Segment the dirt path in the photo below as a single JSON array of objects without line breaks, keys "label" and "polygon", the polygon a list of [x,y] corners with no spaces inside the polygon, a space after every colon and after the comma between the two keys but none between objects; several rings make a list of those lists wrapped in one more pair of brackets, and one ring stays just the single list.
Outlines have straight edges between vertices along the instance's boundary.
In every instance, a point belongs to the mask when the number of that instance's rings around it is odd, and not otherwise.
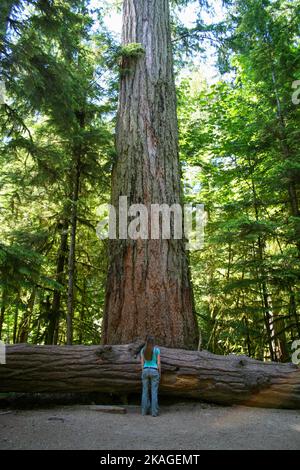
[{"label": "dirt path", "polygon": [[157,419],[150,416],[141,417],[139,406],[127,406],[127,414],[121,415],[101,413],[90,410],[88,406],[67,406],[48,409],[28,410],[0,410],[0,449],[142,449],[147,450],[166,449],[171,450],[200,449],[300,449],[300,411],[287,410],[261,409],[236,406],[230,407],[223,407],[199,404],[180,404],[161,407],[161,414]]}]

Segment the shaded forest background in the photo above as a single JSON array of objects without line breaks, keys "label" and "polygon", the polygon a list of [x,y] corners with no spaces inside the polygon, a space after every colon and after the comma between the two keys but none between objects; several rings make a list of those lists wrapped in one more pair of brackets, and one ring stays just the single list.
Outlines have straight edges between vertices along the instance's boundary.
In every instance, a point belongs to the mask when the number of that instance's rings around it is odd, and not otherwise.
[{"label": "shaded forest background", "polygon": [[[260,360],[290,361],[292,342],[300,337],[299,290],[300,237],[299,198],[300,162],[300,105],[295,82],[300,79],[300,1],[237,0],[224,2],[226,15],[223,21],[215,24],[204,22],[202,12],[210,8],[209,3],[200,4],[193,28],[186,28],[177,14],[188,2],[171,2],[174,53],[177,84],[182,182],[186,201],[204,204],[207,215],[204,249],[189,253],[197,316],[202,336],[202,347],[218,354],[243,353]],[[2,1],[0,13],[1,134],[0,171],[0,338],[7,343],[27,342],[35,344],[99,344],[108,260],[108,243],[97,238],[96,228],[100,218],[97,208],[110,199],[110,173],[115,158],[114,131],[118,94],[119,64],[123,55],[135,53],[135,49],[125,51],[105,26],[104,17],[114,8],[113,1],[96,8],[94,2],[80,0],[62,1]],[[209,47],[215,48],[220,78],[212,84],[205,80],[194,60]]]}]

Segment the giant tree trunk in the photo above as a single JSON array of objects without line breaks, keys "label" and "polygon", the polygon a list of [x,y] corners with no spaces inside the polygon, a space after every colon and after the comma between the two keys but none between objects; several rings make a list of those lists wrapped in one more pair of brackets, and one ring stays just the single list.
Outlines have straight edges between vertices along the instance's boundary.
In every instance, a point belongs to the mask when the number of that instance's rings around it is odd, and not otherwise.
[{"label": "giant tree trunk", "polygon": [[[121,394],[141,392],[141,375],[139,354],[141,344],[133,343],[128,345],[84,346],[43,346],[15,345],[7,347],[7,365],[0,365],[0,392],[103,392]],[[300,369],[292,364],[283,364],[257,361],[244,356],[220,356],[205,352],[171,349],[161,347],[162,369],[162,377],[159,390],[161,394],[182,397],[191,397],[222,404],[241,404],[267,407],[300,408]]]},{"label": "giant tree trunk", "polygon": [[[168,204],[181,203],[180,172],[178,156],[178,134],[176,112],[176,101],[172,61],[168,0],[124,0],[123,23],[123,44],[138,43],[144,47],[144,55],[137,57],[124,56],[122,62],[120,95],[116,134],[117,160],[113,170],[112,181],[112,205],[118,209],[119,196],[127,196],[128,207],[132,204],[141,203],[146,206],[150,215],[150,204]],[[154,334],[158,343],[170,347],[196,348],[198,343],[198,330],[195,318],[188,266],[183,239],[162,240],[160,232],[160,239],[112,240],[110,248],[111,257],[107,283],[107,288],[102,338],[102,343],[121,344],[144,338],[146,333]]]}]

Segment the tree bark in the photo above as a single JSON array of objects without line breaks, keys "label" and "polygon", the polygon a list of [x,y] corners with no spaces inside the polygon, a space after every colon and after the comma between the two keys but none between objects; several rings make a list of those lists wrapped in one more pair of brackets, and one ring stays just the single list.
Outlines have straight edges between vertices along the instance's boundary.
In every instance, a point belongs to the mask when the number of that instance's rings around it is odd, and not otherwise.
[{"label": "tree bark", "polygon": [[[150,204],[182,204],[178,150],[178,131],[176,111],[176,99],[173,70],[168,0],[124,0],[123,19],[123,45],[137,43],[143,45],[144,53],[141,57],[123,57],[122,63],[119,106],[116,133],[117,160],[112,172],[112,205],[118,209],[120,196],[127,196],[128,207],[132,204],[144,204],[151,215]],[[162,239],[161,232],[158,239],[151,239],[150,222],[147,239],[140,238],[136,240],[120,239],[110,241],[110,266],[108,274],[105,306],[102,330],[102,344],[123,344],[139,339],[144,340],[147,333],[154,335],[158,343],[168,347],[197,348],[198,340],[198,329],[195,316],[188,264],[183,239]]]},{"label": "tree bark", "polygon": [[[72,179],[71,184],[72,188],[71,209],[70,219],[69,223],[70,227],[70,237],[68,261],[68,282],[67,305],[67,344],[71,345],[73,341],[73,331],[74,299],[75,274],[76,256],[76,240],[77,226],[78,208],[80,184],[81,172],[82,145],[78,144],[74,149],[72,165],[73,163]],[[84,128],[84,113],[78,113],[78,121],[80,129]]]},{"label": "tree bark", "polygon": [[6,297],[7,293],[6,288],[7,287],[3,286],[2,291],[1,305],[0,312],[0,341],[2,337],[2,332],[4,323],[4,319],[6,307]]},{"label": "tree bark", "polygon": [[74,296],[75,274],[76,241],[77,219],[77,208],[79,193],[79,187],[80,173],[79,166],[80,162],[79,158],[80,157],[76,158],[74,174],[73,189],[71,204],[70,231],[70,241],[68,261],[68,283],[67,306],[67,344],[71,345],[73,341],[73,326],[74,304]]},{"label": "tree bark", "polygon": [[17,343],[18,329],[19,308],[20,300],[20,293],[18,290],[16,297],[16,303],[14,316],[13,335],[13,342],[14,344]]},{"label": "tree bark", "polygon": [[[61,313],[61,290],[55,289],[53,296],[50,318],[48,327],[47,332],[46,344],[57,344],[59,321]],[[68,221],[64,219],[61,225],[60,244],[57,256],[56,267],[56,280],[61,286],[64,281],[64,271],[66,259],[67,250],[68,246]]]},{"label": "tree bark", "polygon": [[24,312],[22,320],[19,329],[18,343],[26,343],[28,339],[28,336],[31,330],[31,323],[36,295],[36,288],[34,287],[30,295],[25,312]]},{"label": "tree bark", "polygon": [[[188,398],[189,397],[222,404],[241,404],[254,406],[288,408],[300,408],[300,370],[296,365],[257,361],[246,356],[221,356],[212,354],[206,351],[190,351],[161,347],[162,377],[159,390],[161,394]],[[139,354],[141,343],[133,343],[126,345],[84,346],[49,346],[13,345],[7,347],[7,365],[0,365],[0,392],[103,392],[119,394],[130,393],[141,393],[141,370]]]}]

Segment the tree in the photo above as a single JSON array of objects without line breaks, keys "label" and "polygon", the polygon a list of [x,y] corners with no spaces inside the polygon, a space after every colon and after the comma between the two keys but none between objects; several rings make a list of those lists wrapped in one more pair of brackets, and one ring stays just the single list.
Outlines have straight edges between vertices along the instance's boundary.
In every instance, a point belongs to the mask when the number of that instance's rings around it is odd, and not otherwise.
[{"label": "tree", "polygon": [[[21,289],[16,279],[12,279],[9,289],[5,286],[5,272],[1,273],[1,298],[0,325],[7,340],[11,340],[10,330],[15,330],[13,340],[27,335],[17,333],[26,330],[29,341],[53,344],[76,341],[100,341],[100,319],[103,300],[102,271],[107,265],[103,247],[99,247],[95,231],[97,222],[96,207],[106,195],[107,179],[112,151],[110,124],[107,113],[113,111],[115,103],[109,104],[99,81],[107,58],[107,48],[112,45],[102,25],[100,12],[97,35],[91,31],[92,20],[82,1],[75,0],[71,2],[48,3],[31,1],[27,16],[22,14],[22,6],[29,2],[15,2],[7,13],[8,32],[5,39],[5,47],[1,48],[1,70],[6,82],[7,100],[0,108],[1,132],[1,214],[2,238],[7,250],[16,247],[41,255],[40,279],[36,275],[32,283]],[[48,275],[53,282],[45,288],[42,275]],[[0,270],[6,271],[6,263],[0,264]],[[95,295],[95,283],[99,289]]]},{"label": "tree", "polygon": [[231,75],[210,88],[204,87],[192,96],[190,81],[182,82],[179,92],[181,158],[186,165],[198,165],[201,169],[197,182],[201,191],[194,191],[191,199],[204,203],[208,214],[204,251],[191,255],[191,263],[197,309],[199,313],[205,347],[217,353],[242,352],[259,359],[270,358],[277,361],[287,361],[291,356],[291,344],[299,335],[299,302],[298,217],[295,209],[299,195],[299,154],[297,144],[299,133],[297,126],[300,108],[291,102],[291,89],[299,68],[299,2],[242,1],[235,1],[229,11],[226,43]]},{"label": "tree", "polygon": [[[163,359],[160,392],[169,396],[199,399],[222,404],[235,404],[267,407],[300,409],[300,395],[299,391],[300,373],[297,365],[258,361],[245,356],[224,356],[211,354],[206,351],[187,351],[162,347],[161,352]],[[61,347],[53,346],[14,345],[7,347],[7,365],[0,367],[0,392],[14,391],[19,392],[102,392],[126,397],[130,393],[140,393],[140,358],[138,352],[141,348],[141,342],[124,345],[83,346],[78,345]]]},{"label": "tree", "polygon": [[[182,203],[178,154],[178,134],[176,114],[176,99],[173,72],[168,0],[123,0],[123,43],[120,55],[121,80],[119,106],[116,131],[117,160],[112,172],[112,205],[117,208],[120,196],[127,196],[128,205],[144,203],[150,214],[150,204],[167,204]],[[157,342],[168,347],[196,348],[198,341],[198,330],[195,316],[188,264],[183,240],[164,240],[161,235],[157,240],[139,238],[135,240],[123,239],[112,240],[110,246],[110,264],[107,283],[106,302],[102,328],[102,342],[113,344],[127,343],[138,338],[142,340],[147,332],[154,334]]]}]

